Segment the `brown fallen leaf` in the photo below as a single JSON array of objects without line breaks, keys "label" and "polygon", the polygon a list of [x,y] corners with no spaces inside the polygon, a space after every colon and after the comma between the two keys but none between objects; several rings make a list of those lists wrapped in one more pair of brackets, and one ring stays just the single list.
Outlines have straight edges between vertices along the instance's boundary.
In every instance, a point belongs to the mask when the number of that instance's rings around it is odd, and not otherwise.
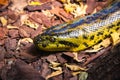
[{"label": "brown fallen leaf", "polygon": [[55,68],[59,66],[60,64],[61,63],[53,62],[51,60],[50,65],[50,67]]},{"label": "brown fallen leaf", "polygon": [[0,5],[7,5],[9,1],[10,0],[0,0]]},{"label": "brown fallen leaf", "polygon": [[4,59],[6,52],[5,48],[0,46],[0,65],[0,69],[4,66],[2,65],[1,64],[3,61],[4,63]]},{"label": "brown fallen leaf", "polygon": [[[65,22],[68,22],[70,20],[66,19],[65,17],[60,14],[60,11],[62,11],[61,8],[58,7],[56,7],[50,10],[51,13],[57,15],[58,17],[62,18]],[[62,12],[61,13],[62,13]]]},{"label": "brown fallen leaf", "polygon": [[57,67],[55,68],[51,68],[57,71],[53,72],[46,77],[47,80],[52,77],[59,75],[63,73],[62,70],[62,68],[61,67]]},{"label": "brown fallen leaf", "polygon": [[115,45],[119,42],[120,38],[119,35],[120,37],[120,33],[116,32],[115,32],[111,34],[113,45]]},{"label": "brown fallen leaf", "polygon": [[32,28],[27,26],[28,25],[22,25],[20,28],[24,30],[30,37],[31,35],[31,34],[36,30]]},{"label": "brown fallen leaf", "polygon": [[84,60],[83,59],[79,59],[78,57],[78,53],[76,52],[71,53],[75,56],[72,58],[78,62],[83,62]]},{"label": "brown fallen leaf", "polygon": [[36,30],[31,33],[31,38],[33,38],[39,34],[41,34],[43,29],[43,27],[44,26],[40,25],[39,26]]},{"label": "brown fallen leaf", "polygon": [[96,2],[96,0],[87,0],[87,3],[86,3],[88,7],[87,6],[86,13],[86,14],[93,13],[95,13],[95,10],[98,11],[104,8],[114,0],[107,0],[99,2]]},{"label": "brown fallen leaf", "polygon": [[32,6],[36,5],[40,5],[42,4],[38,1],[32,1],[27,4],[29,5],[34,5]]},{"label": "brown fallen leaf", "polygon": [[60,9],[59,14],[66,18],[66,19],[71,20],[73,19],[73,16],[65,11],[66,10]]},{"label": "brown fallen leaf", "polygon": [[86,2],[87,5],[86,14],[91,13],[95,10],[96,6],[96,1],[94,0],[87,0],[87,4]]},{"label": "brown fallen leaf", "polygon": [[14,30],[12,29],[8,31],[8,35],[12,38],[19,38],[19,35],[18,30]]},{"label": "brown fallen leaf", "polygon": [[110,38],[107,38],[100,43],[94,46],[93,47],[94,50],[98,50],[102,49],[101,46],[105,47],[104,48],[108,47],[111,43],[111,42]]},{"label": "brown fallen leaf", "polygon": [[7,24],[7,19],[3,18],[5,17],[0,17],[0,22],[1,20],[2,26],[8,25]]},{"label": "brown fallen leaf", "polygon": [[34,12],[36,13],[31,13],[30,15],[30,19],[32,19],[34,21],[47,27],[50,27],[52,24],[50,20],[47,16],[40,12]]},{"label": "brown fallen leaf", "polygon": [[25,20],[24,23],[26,25],[30,27],[31,28],[37,29],[39,26],[38,24],[34,22],[29,20]]},{"label": "brown fallen leaf", "polygon": [[63,7],[63,5],[59,2],[56,0],[39,0],[41,3],[41,5],[27,5],[25,9],[29,11],[38,11],[47,10],[51,10],[53,6],[54,7]]},{"label": "brown fallen leaf", "polygon": [[31,5],[27,5],[25,9],[29,11],[35,11],[48,10],[52,9],[51,4],[51,2],[46,2],[46,3],[39,5],[34,5],[36,6]]},{"label": "brown fallen leaf", "polygon": [[58,61],[57,60],[56,56],[51,54],[52,55],[47,56],[46,60],[47,58],[47,62],[48,60],[52,65],[51,61],[52,62]]},{"label": "brown fallen leaf", "polygon": [[3,11],[7,9],[10,3],[10,0],[0,0],[0,11]]},{"label": "brown fallen leaf", "polygon": [[83,71],[76,71],[71,73],[73,74],[71,75],[75,76],[81,73]]},{"label": "brown fallen leaf", "polygon": [[66,63],[65,66],[69,68],[70,70],[75,71],[85,71],[86,69],[76,65],[70,65]]},{"label": "brown fallen leaf", "polygon": [[85,60],[86,62],[86,58],[89,56],[84,53],[83,53],[79,52],[81,53],[75,52],[65,52],[64,54],[70,57],[76,61],[78,62],[82,62],[82,64]]},{"label": "brown fallen leaf", "polygon": [[14,39],[7,38],[5,41],[5,45],[6,49],[8,52],[13,50],[14,51],[17,47],[17,41],[18,40]]},{"label": "brown fallen leaf", "polygon": [[29,19],[29,15],[27,14],[22,14],[24,15],[20,15],[20,22],[22,26],[26,20]]},{"label": "brown fallen leaf", "polygon": [[[18,13],[23,13],[24,11],[25,6],[27,6],[27,1],[25,0],[11,0],[12,3],[10,7],[8,8]],[[21,6],[21,4],[22,4],[22,5]]]},{"label": "brown fallen leaf", "polygon": [[8,23],[9,25],[16,22],[18,20],[19,20],[20,15],[11,10],[8,10],[7,13]]},{"label": "brown fallen leaf", "polygon": [[29,36],[29,35],[24,29],[20,28],[19,29],[19,33],[22,38],[28,38]]},{"label": "brown fallen leaf", "polygon": [[18,29],[19,27],[11,25],[7,25],[7,28],[10,29]]},{"label": "brown fallen leaf", "polygon": [[64,9],[65,9],[67,13],[72,12],[77,8],[75,7],[79,7],[78,6],[77,4],[73,4],[69,2],[68,4],[64,4]]},{"label": "brown fallen leaf", "polygon": [[3,39],[4,40],[0,40],[0,46],[3,46],[5,44],[5,40]]},{"label": "brown fallen leaf", "polygon": [[80,4],[76,6],[76,8],[77,9],[73,10],[74,11],[70,13],[73,14],[75,18],[77,17],[81,17],[85,16],[86,12],[87,5],[82,3],[81,1]]},{"label": "brown fallen leaf", "polygon": [[7,33],[8,33],[8,30],[5,28],[0,27],[0,39],[4,39],[5,38]]},{"label": "brown fallen leaf", "polygon": [[29,43],[33,43],[33,40],[30,38],[25,38],[21,39],[18,41],[16,50],[19,50],[20,48],[21,43],[24,42]]},{"label": "brown fallen leaf", "polygon": [[51,18],[55,15],[51,14],[49,10],[42,10],[42,13],[48,17]]},{"label": "brown fallen leaf", "polygon": [[53,1],[51,0],[38,0],[42,3]]}]

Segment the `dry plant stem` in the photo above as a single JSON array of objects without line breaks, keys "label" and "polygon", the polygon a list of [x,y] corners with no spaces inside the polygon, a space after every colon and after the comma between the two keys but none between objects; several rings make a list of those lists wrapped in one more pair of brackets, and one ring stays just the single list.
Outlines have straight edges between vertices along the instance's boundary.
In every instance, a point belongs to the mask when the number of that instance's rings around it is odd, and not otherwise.
[{"label": "dry plant stem", "polygon": [[111,45],[110,47],[108,47],[96,53],[96,55],[94,55],[94,56],[87,59],[87,61],[82,65],[84,66],[88,65],[88,64],[96,59],[100,56],[102,55],[107,51],[111,49]]}]

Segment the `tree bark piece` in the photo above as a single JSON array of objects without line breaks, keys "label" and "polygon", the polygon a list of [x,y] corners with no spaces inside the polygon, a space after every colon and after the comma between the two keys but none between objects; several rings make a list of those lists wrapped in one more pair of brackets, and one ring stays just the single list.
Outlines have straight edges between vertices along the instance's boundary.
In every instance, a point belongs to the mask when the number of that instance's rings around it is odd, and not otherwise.
[{"label": "tree bark piece", "polygon": [[95,61],[94,62],[94,66],[92,67],[90,67],[92,68],[88,70],[89,76],[87,80],[97,80],[95,79],[100,80],[120,80],[120,44],[117,45],[109,51],[107,52],[109,53],[100,57]]}]

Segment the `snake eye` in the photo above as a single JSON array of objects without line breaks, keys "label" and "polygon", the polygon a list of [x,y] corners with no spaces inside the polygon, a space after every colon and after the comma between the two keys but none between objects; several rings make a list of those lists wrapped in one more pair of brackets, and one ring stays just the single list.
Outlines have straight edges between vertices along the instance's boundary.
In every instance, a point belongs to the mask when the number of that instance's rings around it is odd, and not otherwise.
[{"label": "snake eye", "polygon": [[38,37],[38,36],[34,38],[34,43],[35,43],[37,44],[41,42],[41,37]]},{"label": "snake eye", "polygon": [[57,40],[53,37],[52,37],[49,39],[51,42],[55,42]]}]

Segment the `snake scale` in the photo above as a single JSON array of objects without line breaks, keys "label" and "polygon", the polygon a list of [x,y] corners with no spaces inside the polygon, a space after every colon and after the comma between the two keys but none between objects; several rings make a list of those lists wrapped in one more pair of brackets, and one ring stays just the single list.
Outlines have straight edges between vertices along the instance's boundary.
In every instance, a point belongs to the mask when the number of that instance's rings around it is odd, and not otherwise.
[{"label": "snake scale", "polygon": [[94,14],[89,15],[85,17],[73,20],[66,23],[61,24],[56,26],[52,26],[52,27],[46,30],[41,34],[37,35],[33,40],[35,45],[41,50],[48,51],[79,51],[84,50],[98,43],[99,43],[105,39],[112,36],[109,35],[117,31],[120,27],[120,0],[116,1],[112,4],[106,8]]}]

